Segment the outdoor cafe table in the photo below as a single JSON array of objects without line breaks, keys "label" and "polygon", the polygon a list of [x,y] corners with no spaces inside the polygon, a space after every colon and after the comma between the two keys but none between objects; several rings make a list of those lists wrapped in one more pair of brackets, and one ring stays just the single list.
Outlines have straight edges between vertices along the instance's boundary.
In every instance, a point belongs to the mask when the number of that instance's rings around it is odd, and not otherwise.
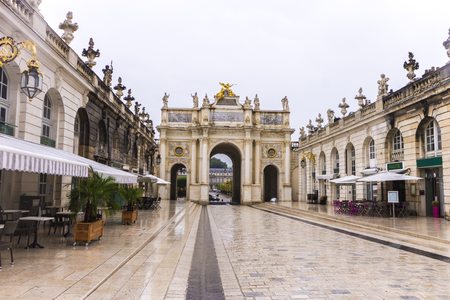
[{"label": "outdoor cafe table", "polygon": [[45,222],[46,221],[51,221],[55,219],[52,217],[43,217],[33,216],[29,216],[27,217],[23,217],[19,218],[19,220],[28,221],[34,221],[35,223],[35,230],[34,239],[33,243],[27,246],[26,249],[31,247],[32,248],[44,248],[44,247],[38,244],[38,240],[37,235],[38,237],[37,230],[38,225],[37,227],[39,221]]}]

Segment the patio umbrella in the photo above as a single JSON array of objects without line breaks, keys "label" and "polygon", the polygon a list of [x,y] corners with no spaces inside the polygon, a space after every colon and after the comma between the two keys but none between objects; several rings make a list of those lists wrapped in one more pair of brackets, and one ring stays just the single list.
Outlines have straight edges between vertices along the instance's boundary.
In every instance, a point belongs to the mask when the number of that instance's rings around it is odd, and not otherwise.
[{"label": "patio umbrella", "polygon": [[358,179],[362,178],[354,175],[350,175],[352,176],[348,176],[336,179],[331,180],[329,181],[336,184],[347,185],[355,184],[357,179]]},{"label": "patio umbrella", "polygon": [[374,175],[373,175],[358,179],[357,182],[375,182],[396,181],[401,181],[416,180],[420,180],[424,178],[412,176],[404,174],[399,174],[394,172],[384,171],[385,172],[380,172]]}]

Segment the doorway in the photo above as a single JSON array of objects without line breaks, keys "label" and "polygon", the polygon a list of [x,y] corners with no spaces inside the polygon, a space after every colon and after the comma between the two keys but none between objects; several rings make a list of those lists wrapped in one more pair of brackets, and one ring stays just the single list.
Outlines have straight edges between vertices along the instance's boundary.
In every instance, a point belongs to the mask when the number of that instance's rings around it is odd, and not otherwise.
[{"label": "doorway", "polygon": [[187,176],[186,167],[182,164],[175,164],[171,169],[170,176],[171,174],[170,196],[170,200],[176,200],[180,198],[186,197],[186,193],[187,185],[186,186]]},{"label": "doorway", "polygon": [[271,165],[268,165],[264,170],[264,202],[270,201],[273,197],[274,198],[278,199],[278,172],[275,166]]},{"label": "doorway", "polygon": [[[222,156],[223,160],[228,160],[227,166],[231,161],[231,168],[224,169],[226,171],[218,170],[214,170],[211,168],[209,168],[209,183],[210,189],[216,187],[211,180],[222,181],[219,183],[229,183],[226,185],[221,185],[221,190],[233,204],[241,204],[241,164],[242,158],[241,153],[237,147],[230,143],[221,143],[213,148],[210,154],[210,159],[216,156],[218,157]],[[213,170],[216,174],[211,174]],[[214,192],[215,195],[218,192]]]},{"label": "doorway", "polygon": [[436,200],[442,203],[441,198],[442,181],[441,172],[441,168],[426,168],[425,171],[425,186],[426,208],[426,216],[433,216],[432,201]]}]

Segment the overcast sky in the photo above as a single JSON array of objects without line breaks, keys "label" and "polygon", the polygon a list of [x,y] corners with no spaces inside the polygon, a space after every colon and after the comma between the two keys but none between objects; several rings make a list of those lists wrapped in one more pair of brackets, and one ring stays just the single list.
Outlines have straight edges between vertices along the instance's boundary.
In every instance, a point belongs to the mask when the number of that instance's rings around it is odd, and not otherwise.
[{"label": "overcast sky", "polygon": [[70,45],[80,56],[83,49],[88,47],[89,38],[94,38],[95,46],[101,53],[93,70],[102,78],[102,69],[113,60],[113,85],[117,84],[117,77],[122,77],[124,86],[131,89],[136,100],[145,106],[156,126],[160,123],[162,99],[165,92],[170,94],[169,107],[192,108],[191,94],[197,92],[201,100],[207,92],[209,99],[221,90],[219,82],[235,84],[231,89],[244,102],[246,95],[252,100],[257,93],[263,110],[282,110],[281,99],[287,95],[291,112],[291,127],[296,129],[291,140],[299,140],[299,127],[306,126],[310,118],[314,124],[319,112],[326,121],[326,111],[330,108],[341,118],[339,104],[345,96],[352,112],[358,109],[356,97],[361,86],[368,100],[375,101],[380,74],[384,73],[389,79],[389,89],[397,90],[409,83],[402,63],[408,59],[408,51],[413,52],[421,67],[416,73],[419,78],[428,68],[441,66],[450,61],[442,44],[447,38],[450,25],[450,0],[406,1],[395,0],[383,1],[341,1],[229,0],[225,1],[203,0],[126,1],[112,0],[43,0],[40,9],[45,19],[56,32],[63,33],[58,27],[70,10],[74,13],[73,21],[80,27]]}]

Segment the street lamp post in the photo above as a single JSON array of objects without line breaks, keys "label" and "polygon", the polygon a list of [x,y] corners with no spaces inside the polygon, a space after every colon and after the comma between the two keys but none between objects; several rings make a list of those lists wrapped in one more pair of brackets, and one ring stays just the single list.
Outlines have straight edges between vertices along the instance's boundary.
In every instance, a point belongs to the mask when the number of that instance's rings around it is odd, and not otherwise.
[{"label": "street lamp post", "polygon": [[26,62],[28,69],[22,71],[21,80],[21,90],[26,94],[30,101],[42,91],[43,81],[43,73],[39,69],[41,64],[35,57],[37,53],[36,48],[36,44],[28,40],[21,42],[17,42],[11,37],[5,36],[0,39],[0,66],[1,68],[4,64],[8,64],[21,54],[20,50],[27,48],[33,55],[31,59]]}]

